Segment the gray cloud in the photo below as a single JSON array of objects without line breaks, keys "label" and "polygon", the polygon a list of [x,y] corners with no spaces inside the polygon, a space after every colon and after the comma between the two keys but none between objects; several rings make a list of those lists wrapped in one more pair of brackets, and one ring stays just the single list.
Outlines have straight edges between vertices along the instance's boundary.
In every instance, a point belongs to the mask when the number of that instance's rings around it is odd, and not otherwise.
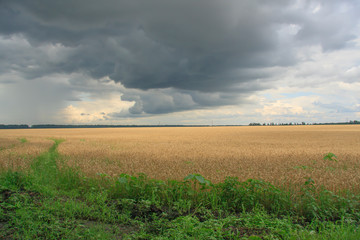
[{"label": "gray cloud", "polygon": [[[318,3],[311,1],[307,1],[305,7],[312,6],[312,11],[308,12],[304,12],[303,20],[300,23],[301,29],[296,38],[307,43],[312,43],[317,42],[321,45],[323,49],[327,51],[341,48],[346,46],[350,41],[356,37],[357,26],[359,22],[357,19],[360,8],[360,2],[355,0],[351,1],[340,1],[332,0],[330,1],[319,1]],[[316,6],[322,7],[314,14],[312,13],[316,10]]]},{"label": "gray cloud", "polygon": [[[14,36],[25,41],[9,49],[0,44],[0,71],[5,72],[17,71],[26,79],[34,79],[57,73],[81,73],[96,79],[108,77],[124,86],[122,100],[136,102],[127,114],[156,114],[234,104],[240,103],[245,95],[265,88],[266,82],[274,73],[265,69],[277,66],[294,66],[299,60],[294,51],[296,47],[310,45],[321,45],[324,50],[329,51],[347,46],[354,37],[354,32],[359,22],[358,14],[360,7],[358,1],[301,1],[223,0],[185,0],[179,1],[157,0],[108,0],[99,2],[94,0],[68,0],[58,1],[36,0],[31,1],[11,0],[1,0],[0,5],[0,33],[3,39]],[[77,88],[76,81],[69,81]],[[51,53],[51,49],[56,47],[57,51]]]},{"label": "gray cloud", "polygon": [[314,105],[317,106],[327,109],[329,109],[332,111],[330,112],[343,113],[352,113],[359,112],[360,110],[360,106],[345,106],[342,104],[337,102],[333,102],[329,104],[330,103],[315,102]]},{"label": "gray cloud", "polygon": [[[10,123],[45,123],[48,121],[56,122],[60,119],[56,119],[58,111],[66,106],[64,101],[76,99],[76,96],[71,87],[64,83],[53,81],[55,79],[39,79],[31,81],[26,81],[14,82],[6,87],[6,91],[1,91],[0,98],[1,105],[0,103],[1,120]],[[0,91],[2,86],[2,78],[0,78]]]},{"label": "gray cloud", "polygon": [[139,90],[127,90],[121,98],[123,101],[135,101],[134,106],[129,109],[129,113],[134,114],[142,114],[146,113],[151,114],[160,114],[191,109],[207,108],[233,104],[234,100],[235,99],[239,98],[238,94],[224,93],[219,92],[207,93],[196,91],[186,91],[170,88],[166,89],[154,89],[145,91]]}]

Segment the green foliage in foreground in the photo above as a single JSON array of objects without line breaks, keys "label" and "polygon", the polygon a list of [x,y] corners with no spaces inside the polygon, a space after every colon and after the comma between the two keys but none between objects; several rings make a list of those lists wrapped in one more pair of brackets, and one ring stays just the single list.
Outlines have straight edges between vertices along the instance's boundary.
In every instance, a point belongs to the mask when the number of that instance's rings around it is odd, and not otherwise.
[{"label": "green foliage in foreground", "polygon": [[306,180],[300,190],[280,189],[264,181],[251,179],[241,182],[234,178],[227,178],[223,183],[213,184],[199,174],[191,174],[182,181],[163,181],[151,179],[142,174],[135,176],[122,174],[116,178],[111,178],[104,174],[98,174],[98,178],[87,178],[78,170],[67,167],[56,150],[62,140],[54,140],[55,144],[47,152],[36,158],[28,172],[4,171],[0,174],[0,239],[360,239],[359,223],[360,217],[359,211],[360,207],[359,194],[348,192],[337,194],[318,187],[312,179]]}]

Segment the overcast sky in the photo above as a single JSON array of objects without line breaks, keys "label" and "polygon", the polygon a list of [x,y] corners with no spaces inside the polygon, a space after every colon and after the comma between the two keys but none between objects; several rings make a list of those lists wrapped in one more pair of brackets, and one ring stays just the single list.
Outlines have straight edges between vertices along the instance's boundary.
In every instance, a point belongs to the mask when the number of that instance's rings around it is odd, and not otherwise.
[{"label": "overcast sky", "polygon": [[360,120],[360,0],[325,0],[321,1],[291,0],[122,0],[0,0],[0,123],[7,124],[14,123],[37,124],[43,123],[72,124],[245,124],[252,122],[332,122]]}]

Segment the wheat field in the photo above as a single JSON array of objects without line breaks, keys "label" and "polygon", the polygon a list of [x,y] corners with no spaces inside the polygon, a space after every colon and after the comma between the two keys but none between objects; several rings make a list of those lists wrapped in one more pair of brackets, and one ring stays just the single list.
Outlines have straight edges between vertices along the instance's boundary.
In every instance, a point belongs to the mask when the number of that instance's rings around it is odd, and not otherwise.
[{"label": "wheat field", "polygon": [[[96,176],[100,173],[104,173],[110,176],[116,176],[122,173],[132,174],[143,173],[152,178],[163,179],[175,179],[180,180],[192,173],[198,173],[214,182],[223,181],[226,176],[238,177],[241,181],[251,178],[266,180],[276,185],[302,184],[310,177],[319,185],[323,185],[332,190],[350,189],[360,190],[360,125],[308,126],[301,126],[216,127],[140,128],[71,129],[44,129],[0,130],[0,168],[4,169],[8,168],[23,169],[28,167],[33,157],[47,150],[53,143],[52,138],[65,140],[58,149],[66,164],[79,169],[89,176]],[[337,162],[323,159],[324,155],[330,152],[336,154]]]}]

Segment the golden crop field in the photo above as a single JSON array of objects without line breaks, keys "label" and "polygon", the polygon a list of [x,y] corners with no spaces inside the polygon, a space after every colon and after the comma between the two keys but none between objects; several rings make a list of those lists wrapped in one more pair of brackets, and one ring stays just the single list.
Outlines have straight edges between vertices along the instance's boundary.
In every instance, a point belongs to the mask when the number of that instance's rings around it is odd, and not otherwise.
[{"label": "golden crop field", "polygon": [[[303,183],[310,177],[319,185],[324,185],[332,190],[346,189],[353,188],[360,191],[360,125],[333,125],[331,126],[300,126],[218,127],[144,128],[75,129],[44,129],[0,130],[0,168],[24,168],[29,165],[31,158],[47,150],[54,143],[49,138],[66,139],[59,146],[58,151],[64,158],[65,162],[71,166],[77,167],[87,175],[94,176],[98,173],[105,173],[112,177],[123,173],[133,174],[144,173],[152,178],[163,179],[175,179],[180,180],[192,173],[199,173],[214,182],[222,181],[227,176],[234,176],[242,180],[250,178],[262,179],[280,185]],[[329,151],[337,155],[337,162],[322,159]]]}]

